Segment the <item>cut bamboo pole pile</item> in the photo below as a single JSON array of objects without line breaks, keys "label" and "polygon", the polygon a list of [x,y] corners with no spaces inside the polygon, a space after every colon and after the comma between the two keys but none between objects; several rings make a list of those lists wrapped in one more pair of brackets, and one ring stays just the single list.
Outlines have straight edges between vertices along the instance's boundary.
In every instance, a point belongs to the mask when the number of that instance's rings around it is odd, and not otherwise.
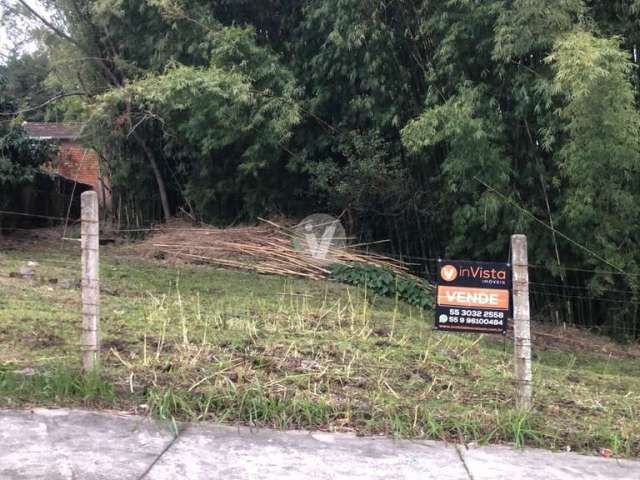
[{"label": "cut bamboo pole pile", "polygon": [[164,230],[160,226],[151,239],[144,243],[146,249],[151,244],[154,255],[160,254],[194,263],[200,263],[241,269],[260,273],[282,275],[313,279],[326,279],[330,274],[329,266],[333,263],[359,263],[387,269],[400,274],[408,274],[408,268],[403,262],[382,255],[353,248],[329,248],[328,260],[317,260],[303,250],[295,248],[294,241],[296,237],[291,229],[263,220],[263,224],[255,227],[236,227],[224,229],[204,228],[193,229],[186,226],[184,229],[172,227]]}]

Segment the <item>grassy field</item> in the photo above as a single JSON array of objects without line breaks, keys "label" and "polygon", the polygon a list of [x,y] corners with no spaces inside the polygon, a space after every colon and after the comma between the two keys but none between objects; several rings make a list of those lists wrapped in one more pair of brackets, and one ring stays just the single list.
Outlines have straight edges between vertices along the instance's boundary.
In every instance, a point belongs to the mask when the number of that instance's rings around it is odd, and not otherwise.
[{"label": "grassy field", "polygon": [[[413,308],[391,298],[378,298],[363,290],[332,283],[310,282],[195,266],[174,267],[143,260],[116,247],[103,248],[101,271],[104,288],[102,296],[102,371],[85,377],[79,375],[80,292],[76,285],[79,275],[79,247],[58,243],[0,245],[0,407],[22,408],[35,405],[57,405],[123,409],[178,420],[211,420],[283,428],[325,429],[471,442],[502,442],[588,452],[611,450],[614,455],[640,456],[640,358],[584,351],[578,352],[536,348],[534,363],[534,410],[526,415],[514,410],[512,342],[495,336],[441,334],[432,331],[432,313]],[[28,260],[39,262],[33,281],[11,276]]]}]

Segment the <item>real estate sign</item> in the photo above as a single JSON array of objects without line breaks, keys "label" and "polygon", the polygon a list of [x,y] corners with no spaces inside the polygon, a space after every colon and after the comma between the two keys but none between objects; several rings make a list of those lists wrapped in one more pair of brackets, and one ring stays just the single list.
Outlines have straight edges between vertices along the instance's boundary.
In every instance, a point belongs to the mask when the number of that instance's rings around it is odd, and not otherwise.
[{"label": "real estate sign", "polygon": [[494,333],[506,334],[508,320],[512,315],[512,302],[511,298],[512,282],[511,268],[510,264],[463,261],[439,261],[436,288],[436,316],[435,327],[439,330],[448,331]]}]

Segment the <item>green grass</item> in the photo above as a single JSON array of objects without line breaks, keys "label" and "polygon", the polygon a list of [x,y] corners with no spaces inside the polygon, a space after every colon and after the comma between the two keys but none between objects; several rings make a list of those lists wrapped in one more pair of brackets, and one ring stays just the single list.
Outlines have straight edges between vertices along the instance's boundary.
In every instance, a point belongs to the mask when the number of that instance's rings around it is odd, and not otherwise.
[{"label": "green grass", "polygon": [[[78,288],[63,289],[63,280],[78,280],[79,251],[69,247],[52,250],[51,245],[41,249],[30,247],[1,253],[0,265],[0,407],[62,405],[119,408],[169,419],[238,422],[259,426],[323,429],[460,441],[498,442],[591,452],[607,447],[622,456],[640,456],[640,359],[607,357],[588,352],[537,351],[534,363],[534,409],[526,414],[514,410],[512,345],[498,337],[444,334],[432,331],[432,314],[391,299],[376,297],[363,290],[326,282],[312,282],[193,266],[178,268],[149,263],[112,248],[103,250],[101,272],[106,291],[102,293],[102,370],[85,378],[79,374],[80,294]],[[30,281],[8,277],[27,260],[39,261],[36,280]]]},{"label": "green grass", "polygon": [[79,405],[97,407],[114,405],[116,397],[112,383],[95,371],[84,375],[77,369],[73,369],[63,366],[56,366],[39,372],[31,371],[26,374],[22,371],[12,371],[5,366],[0,369],[0,391],[7,396],[3,399],[7,407],[20,406],[27,404],[52,404],[69,402]]}]

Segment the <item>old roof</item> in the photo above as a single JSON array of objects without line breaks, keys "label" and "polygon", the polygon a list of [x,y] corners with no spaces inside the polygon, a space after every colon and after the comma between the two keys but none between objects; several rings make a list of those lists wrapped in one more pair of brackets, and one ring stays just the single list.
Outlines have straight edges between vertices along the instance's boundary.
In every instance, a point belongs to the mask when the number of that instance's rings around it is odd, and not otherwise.
[{"label": "old roof", "polygon": [[46,122],[24,122],[23,126],[29,136],[33,138],[45,140],[50,139],[74,139],[78,138],[81,132],[83,125],[79,123],[68,123]]}]

